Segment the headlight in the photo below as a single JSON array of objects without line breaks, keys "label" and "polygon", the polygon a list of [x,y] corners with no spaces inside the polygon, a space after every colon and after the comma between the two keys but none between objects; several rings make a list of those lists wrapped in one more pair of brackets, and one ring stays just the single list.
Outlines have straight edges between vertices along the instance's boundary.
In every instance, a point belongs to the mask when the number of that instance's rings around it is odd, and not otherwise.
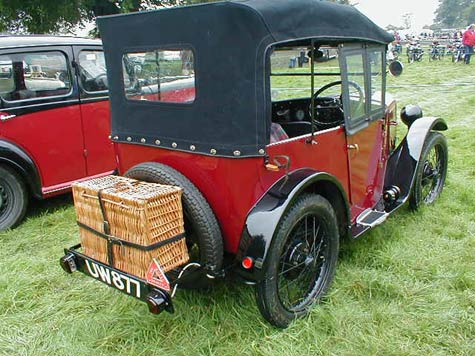
[{"label": "headlight", "polygon": [[400,117],[404,124],[410,127],[414,121],[424,116],[421,108],[417,105],[408,105],[404,107],[403,107],[401,111]]}]

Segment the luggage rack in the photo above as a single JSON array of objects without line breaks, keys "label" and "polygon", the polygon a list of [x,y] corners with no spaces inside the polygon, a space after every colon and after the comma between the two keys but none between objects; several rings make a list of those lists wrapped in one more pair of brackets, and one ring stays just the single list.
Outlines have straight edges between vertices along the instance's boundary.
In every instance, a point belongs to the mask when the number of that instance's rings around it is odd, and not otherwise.
[{"label": "luggage rack", "polygon": [[[127,273],[96,260],[80,252],[81,244],[78,244],[64,250],[65,255],[60,258],[60,264],[64,271],[70,274],[77,271],[81,272],[107,285],[144,302],[148,305],[149,311],[154,314],[160,314],[163,310],[174,314],[174,308],[172,300],[179,284],[195,277],[197,273],[206,273],[206,277],[212,279],[216,277],[206,272],[206,267],[196,262],[189,263],[179,269],[178,277],[169,283],[169,288],[161,288],[144,279],[138,277]],[[189,273],[184,273],[193,266],[195,268]],[[167,277],[163,274],[167,282],[168,283]]]}]

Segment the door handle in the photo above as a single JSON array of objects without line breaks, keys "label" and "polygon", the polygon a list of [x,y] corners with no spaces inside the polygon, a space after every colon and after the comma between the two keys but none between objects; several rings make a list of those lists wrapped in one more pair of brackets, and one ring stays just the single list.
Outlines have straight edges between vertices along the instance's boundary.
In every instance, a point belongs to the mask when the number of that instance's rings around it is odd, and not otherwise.
[{"label": "door handle", "polygon": [[11,119],[16,117],[16,115],[12,114],[13,115],[8,115],[2,114],[4,115],[0,115],[0,121],[5,122]]},{"label": "door handle", "polygon": [[348,150],[355,150],[358,154],[359,150],[359,145],[357,144],[348,144],[347,147]]}]

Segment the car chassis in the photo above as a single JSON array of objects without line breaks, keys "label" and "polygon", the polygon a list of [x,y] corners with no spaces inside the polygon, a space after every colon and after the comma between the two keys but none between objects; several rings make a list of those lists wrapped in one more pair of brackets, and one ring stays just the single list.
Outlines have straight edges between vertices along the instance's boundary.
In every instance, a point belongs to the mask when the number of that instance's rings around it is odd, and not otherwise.
[{"label": "car chassis", "polygon": [[[232,1],[168,9],[97,19],[105,50],[111,96],[112,132],[120,173],[131,178],[182,187],[186,234],[194,264],[178,271],[170,284],[198,286],[203,280],[233,274],[256,287],[257,302],[262,315],[273,325],[284,328],[297,317],[305,315],[328,289],[334,276],[340,239],[357,237],[386,220],[388,216],[408,201],[413,208],[432,203],[442,191],[447,169],[447,143],[439,131],[448,129],[443,119],[423,116],[421,109],[413,104],[402,109],[400,118],[409,127],[406,135],[396,146],[396,104],[386,96],[386,48],[393,38],[352,7],[311,0],[251,0],[246,2]],[[147,302],[152,312],[173,311],[172,294],[83,255],[78,245],[65,251],[60,263],[67,272],[80,271],[124,291],[88,267],[91,262],[137,283],[141,293],[132,295]],[[283,97],[276,100],[274,93],[290,77],[309,80],[308,95],[302,98],[283,89]],[[278,60],[298,50],[306,52],[311,65],[301,70],[283,70]],[[338,53],[338,68],[326,67],[318,62],[322,49]],[[181,60],[174,77],[161,74],[177,58]],[[275,127],[280,130],[281,138],[273,139]],[[216,53],[225,53],[224,59],[217,60]],[[104,235],[112,244],[116,237]],[[143,72],[155,73],[145,79]]]}]

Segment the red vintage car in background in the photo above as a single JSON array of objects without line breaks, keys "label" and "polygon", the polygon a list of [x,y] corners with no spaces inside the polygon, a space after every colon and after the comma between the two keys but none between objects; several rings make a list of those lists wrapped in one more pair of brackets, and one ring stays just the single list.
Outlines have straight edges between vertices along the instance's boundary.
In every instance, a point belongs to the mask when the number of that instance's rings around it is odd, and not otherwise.
[{"label": "red vintage car in background", "polygon": [[[386,96],[386,49],[394,38],[352,7],[314,0],[249,0],[231,1],[100,18],[98,22],[105,49],[111,95],[112,135],[121,174],[132,178],[182,187],[186,237],[195,262],[201,266],[187,284],[198,285],[199,277],[220,277],[232,273],[256,287],[257,304],[263,316],[274,325],[284,327],[297,317],[305,315],[329,288],[335,273],[340,239],[355,238],[382,222],[408,200],[413,208],[432,203],[442,191],[447,169],[447,143],[440,131],[448,128],[442,119],[423,116],[419,106],[408,106],[401,111],[401,118],[408,127],[408,134],[397,144],[395,138],[397,124],[396,103]],[[143,293],[126,292],[147,302],[151,311],[172,310],[171,293],[129,275],[110,265],[100,264],[103,271],[128,281],[133,279]],[[85,266],[97,262],[85,255],[76,247],[66,250],[61,262],[67,272],[79,270],[97,279]],[[288,62],[303,54],[309,64],[295,69]],[[116,243],[121,239],[98,233]],[[323,53],[332,53],[328,60],[322,61]],[[175,286],[183,281],[169,276]]]},{"label": "red vintage car in background", "polygon": [[33,36],[0,36],[0,231],[17,225],[25,214],[30,197],[41,199],[69,191],[72,182],[90,177],[111,174],[117,166],[110,138],[110,115],[104,57],[100,40],[67,37]]}]

